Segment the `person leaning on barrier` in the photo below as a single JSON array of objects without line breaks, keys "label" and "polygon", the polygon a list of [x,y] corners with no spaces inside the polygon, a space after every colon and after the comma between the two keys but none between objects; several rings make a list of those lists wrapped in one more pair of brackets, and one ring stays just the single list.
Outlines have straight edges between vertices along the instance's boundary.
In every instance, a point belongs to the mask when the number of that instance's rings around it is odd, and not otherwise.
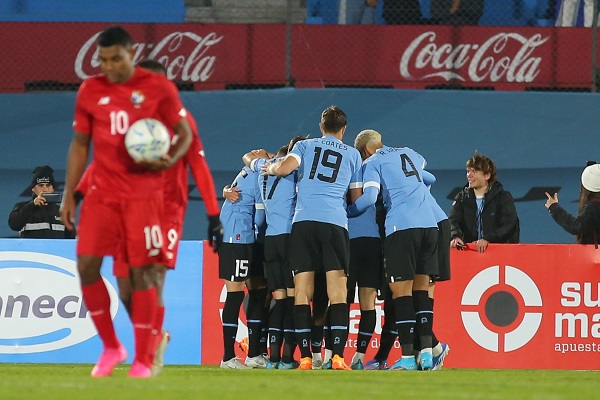
[{"label": "person leaning on barrier", "polygon": [[61,220],[59,208],[60,199],[55,200],[50,197],[59,197],[59,195],[49,196],[47,194],[53,194],[55,182],[53,175],[53,169],[48,166],[37,166],[33,172],[33,178],[31,184],[32,196],[32,200],[16,203],[10,214],[8,222],[11,229],[15,231],[20,231],[20,238],[59,239],[70,239],[75,238],[75,232],[67,229]]},{"label": "person leaning on barrier", "polygon": [[576,236],[577,243],[582,244],[593,244],[597,245],[600,238],[600,164],[595,164],[586,167],[581,176],[582,188],[581,188],[579,213],[577,217],[572,216],[558,204],[558,196],[556,192],[553,196],[546,192],[547,199],[545,206],[554,220],[566,231]]},{"label": "person leaning on barrier", "polygon": [[496,179],[496,168],[492,160],[481,154],[476,154],[466,162],[467,177],[468,183],[466,187],[456,195],[449,214],[449,218],[451,225],[451,247],[464,248],[465,243],[476,242],[476,249],[483,254],[489,243],[519,243],[519,221],[513,198],[510,192],[506,191]]}]

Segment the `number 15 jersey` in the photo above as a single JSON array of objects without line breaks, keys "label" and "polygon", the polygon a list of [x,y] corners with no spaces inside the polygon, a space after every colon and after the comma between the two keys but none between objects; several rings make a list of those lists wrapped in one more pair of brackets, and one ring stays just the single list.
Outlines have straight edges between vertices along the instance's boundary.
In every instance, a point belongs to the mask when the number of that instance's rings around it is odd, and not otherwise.
[{"label": "number 15 jersey", "polygon": [[359,151],[336,138],[328,135],[324,137],[299,141],[288,155],[295,158],[299,162],[297,190],[297,200],[293,222],[306,221],[314,221],[334,224],[347,229],[348,223],[346,209],[346,193],[349,188],[362,188],[362,182],[361,157]]}]

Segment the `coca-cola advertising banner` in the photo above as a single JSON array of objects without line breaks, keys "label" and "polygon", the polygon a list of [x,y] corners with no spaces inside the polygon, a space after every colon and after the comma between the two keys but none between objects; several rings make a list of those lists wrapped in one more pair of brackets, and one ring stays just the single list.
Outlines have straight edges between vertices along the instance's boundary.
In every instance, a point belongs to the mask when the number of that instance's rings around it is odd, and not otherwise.
[{"label": "coca-cola advertising banner", "polygon": [[[286,43],[286,26],[279,24],[126,24],[134,39],[135,59],[154,58],[166,64],[170,79],[191,84],[197,89],[223,89],[230,85],[293,85],[298,87],[353,86],[376,86],[400,88],[423,88],[448,84],[504,90],[523,90],[529,88],[557,88],[568,87],[589,88],[591,84],[592,36],[588,28],[525,27],[388,26],[312,25],[292,25],[291,41]],[[0,51],[3,57],[0,92],[22,92],[33,83],[77,84],[89,76],[99,73],[95,40],[106,25],[97,23],[2,23],[0,27],[0,37],[15,39],[0,41]]]},{"label": "coca-cola advertising banner", "polygon": [[436,285],[434,328],[439,339],[449,343],[452,350],[444,366],[466,368],[577,369],[600,370],[600,284],[597,278],[600,271],[600,250],[590,245],[495,245],[489,246],[485,253],[479,254],[472,245],[470,250],[460,251],[455,249],[451,250],[452,280]]}]

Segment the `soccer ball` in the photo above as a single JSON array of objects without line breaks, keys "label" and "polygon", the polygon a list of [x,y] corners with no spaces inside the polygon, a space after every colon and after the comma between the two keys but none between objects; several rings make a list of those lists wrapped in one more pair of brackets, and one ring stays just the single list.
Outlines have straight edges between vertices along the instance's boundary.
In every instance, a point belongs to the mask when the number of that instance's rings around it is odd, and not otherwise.
[{"label": "soccer ball", "polygon": [[155,161],[159,159],[168,152],[170,145],[170,136],[168,131],[164,124],[157,120],[149,118],[145,118],[137,121],[132,124],[125,135],[125,146],[129,154],[136,162],[141,161]]}]

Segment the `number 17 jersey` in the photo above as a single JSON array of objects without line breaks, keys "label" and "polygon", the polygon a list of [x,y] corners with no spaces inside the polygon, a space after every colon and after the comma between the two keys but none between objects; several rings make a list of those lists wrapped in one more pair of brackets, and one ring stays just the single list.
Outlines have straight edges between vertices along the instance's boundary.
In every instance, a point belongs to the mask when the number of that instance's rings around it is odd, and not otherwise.
[{"label": "number 17 jersey", "polygon": [[349,188],[362,188],[362,162],[360,154],[356,149],[331,136],[304,140],[297,143],[288,156],[294,157],[300,164],[298,169],[297,198],[296,207],[293,222],[306,221],[314,221],[334,224],[347,229],[348,223],[346,211],[346,193]]}]

